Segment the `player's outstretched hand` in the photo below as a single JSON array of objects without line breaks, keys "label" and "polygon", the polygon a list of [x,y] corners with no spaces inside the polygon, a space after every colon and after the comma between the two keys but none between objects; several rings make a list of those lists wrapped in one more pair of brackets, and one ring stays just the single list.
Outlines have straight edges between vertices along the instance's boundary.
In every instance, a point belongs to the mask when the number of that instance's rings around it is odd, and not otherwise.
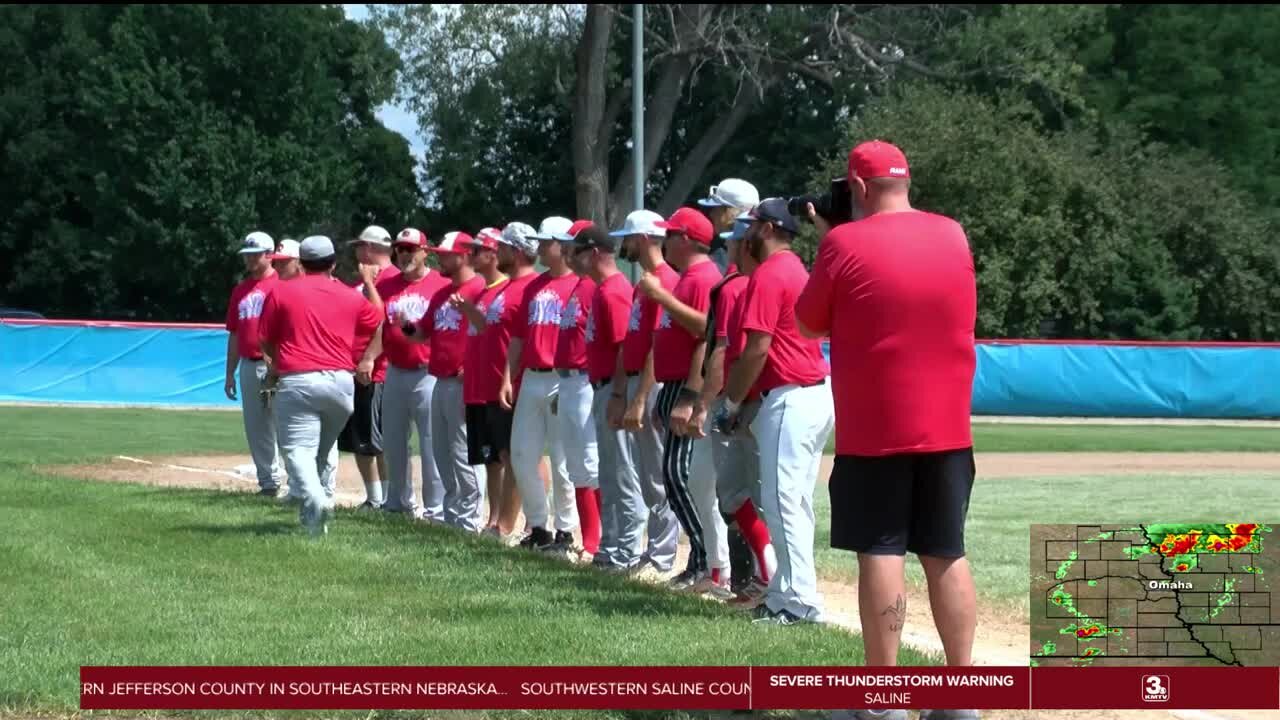
[{"label": "player's outstretched hand", "polygon": [[356,380],[363,385],[370,385],[372,381],[372,374],[374,367],[374,360],[361,360],[357,367]]},{"label": "player's outstretched hand", "polygon": [[233,401],[237,399],[237,390],[235,376],[229,374],[226,378],[224,390],[227,398]]},{"label": "player's outstretched hand", "polygon": [[692,415],[686,426],[687,435],[696,439],[701,439],[706,437],[705,429],[707,418],[707,409],[700,401],[693,409]]},{"label": "player's outstretched hand", "polygon": [[509,381],[505,381],[500,389],[498,401],[503,410],[509,411],[513,410],[514,397],[512,385]]},{"label": "player's outstretched hand", "polygon": [[669,427],[673,434],[680,436],[689,436],[689,431],[688,424],[691,418],[693,411],[692,403],[685,400],[678,402],[672,411],[668,423]]}]

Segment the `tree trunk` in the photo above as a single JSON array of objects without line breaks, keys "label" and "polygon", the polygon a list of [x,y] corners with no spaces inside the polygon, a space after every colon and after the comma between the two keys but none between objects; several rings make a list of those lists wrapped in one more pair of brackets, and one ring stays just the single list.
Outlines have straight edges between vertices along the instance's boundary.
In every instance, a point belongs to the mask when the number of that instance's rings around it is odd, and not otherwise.
[{"label": "tree trunk", "polygon": [[709,164],[720,150],[732,137],[747,117],[759,104],[760,92],[752,80],[747,79],[740,86],[731,109],[718,117],[684,158],[658,205],[657,211],[665,217],[685,203]]},{"label": "tree trunk", "polygon": [[604,4],[588,4],[582,35],[575,52],[576,72],[574,110],[572,130],[572,153],[574,165],[576,201],[578,217],[605,223],[609,188],[607,146],[601,147],[600,130],[606,109],[606,64],[611,31],[616,14],[615,6]]},{"label": "tree trunk", "polygon": [[[669,134],[681,93],[692,69],[692,64],[685,55],[669,59],[664,65],[658,80],[648,94],[645,106],[643,169],[645,178],[652,172],[664,144]],[[610,201],[611,222],[620,222],[624,209],[631,207],[634,184],[634,154],[629,154],[620,173],[616,177]]]}]

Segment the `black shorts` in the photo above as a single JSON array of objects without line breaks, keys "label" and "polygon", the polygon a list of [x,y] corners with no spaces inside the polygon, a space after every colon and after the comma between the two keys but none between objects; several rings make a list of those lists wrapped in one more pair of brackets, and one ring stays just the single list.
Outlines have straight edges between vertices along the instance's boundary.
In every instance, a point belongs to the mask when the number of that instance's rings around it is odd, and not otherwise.
[{"label": "black shorts", "polygon": [[467,404],[465,410],[468,450],[468,463],[472,465],[491,464],[501,462],[500,453],[509,451],[512,426],[513,413],[504,409],[496,402],[485,404]]},{"label": "black shorts", "polygon": [[875,555],[903,555],[907,553],[944,558],[959,558],[965,555],[964,533],[971,492],[976,472],[972,448],[945,452],[891,455],[882,457],[837,456],[828,486],[832,508],[831,544],[833,548]]},{"label": "black shorts", "polygon": [[356,382],[354,396],[354,411],[339,437],[338,450],[364,456],[377,456],[383,453],[381,423],[383,388],[382,382],[366,385]]}]

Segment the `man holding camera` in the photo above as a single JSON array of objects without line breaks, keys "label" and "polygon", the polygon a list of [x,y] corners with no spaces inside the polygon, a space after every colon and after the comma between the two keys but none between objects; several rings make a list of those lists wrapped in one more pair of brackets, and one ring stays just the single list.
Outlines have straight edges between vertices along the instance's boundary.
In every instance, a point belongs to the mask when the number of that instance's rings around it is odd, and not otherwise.
[{"label": "man holding camera", "polygon": [[777,557],[777,570],[769,583],[765,602],[756,609],[755,621],[785,625],[822,621],[822,602],[818,592],[813,551],[816,518],[812,498],[820,461],[834,422],[831,389],[827,384],[828,368],[818,341],[801,336],[794,311],[796,300],[809,278],[803,263],[790,247],[799,226],[780,197],[764,201],[751,212],[753,222],[744,239],[746,253],[757,263],[743,299],[741,329],[746,335],[745,346],[733,365],[725,395],[716,409],[715,424],[723,431],[735,429],[741,407],[754,386],[761,394],[760,408],[750,427],[759,444],[762,508]]},{"label": "man holding camera", "polygon": [[[976,281],[972,256],[963,227],[950,218],[914,210],[909,203],[910,172],[904,154],[891,144],[875,141],[857,145],[849,156],[848,181],[860,219],[831,228],[817,213],[811,216],[823,236],[812,276],[796,304],[796,315],[810,337],[830,334],[837,421],[835,465],[829,485],[832,507],[832,546],[858,553],[859,605],[868,666],[895,666],[906,614],[905,554],[917,554],[926,575],[933,614],[949,666],[969,666],[976,623],[975,588],[965,556],[964,527],[975,473],[970,422],[972,384],[975,368]],[[974,718],[976,711],[932,711],[926,718]],[[906,718],[906,711],[883,711],[866,717]]]}]

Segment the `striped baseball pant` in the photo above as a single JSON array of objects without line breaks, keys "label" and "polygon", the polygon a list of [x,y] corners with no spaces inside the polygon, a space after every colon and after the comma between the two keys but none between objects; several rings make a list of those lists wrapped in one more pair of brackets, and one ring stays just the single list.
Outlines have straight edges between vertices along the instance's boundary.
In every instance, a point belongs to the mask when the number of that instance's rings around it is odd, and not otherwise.
[{"label": "striped baseball pant", "polygon": [[[708,571],[707,553],[703,535],[703,525],[690,490],[690,475],[695,439],[676,435],[666,428],[663,461],[663,475],[668,501],[690,543],[690,553],[685,571],[701,575]],[[671,413],[677,403],[685,381],[675,381],[664,384],[657,398],[657,410],[665,428]]]}]

